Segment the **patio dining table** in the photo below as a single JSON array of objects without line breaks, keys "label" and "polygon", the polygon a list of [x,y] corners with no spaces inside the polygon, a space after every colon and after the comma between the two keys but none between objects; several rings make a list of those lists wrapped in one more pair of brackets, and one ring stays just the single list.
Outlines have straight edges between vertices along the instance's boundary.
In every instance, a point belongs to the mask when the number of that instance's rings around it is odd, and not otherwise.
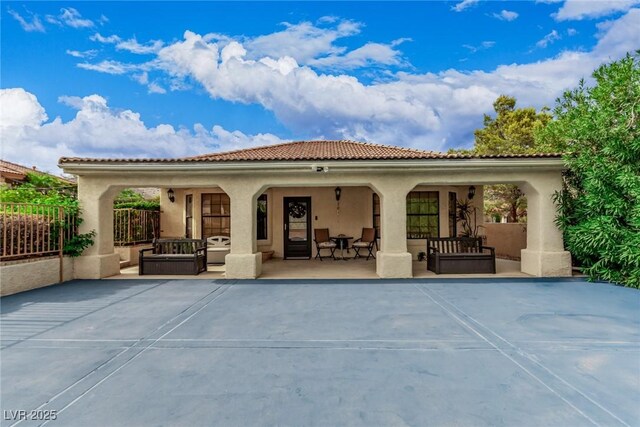
[{"label": "patio dining table", "polygon": [[348,236],[341,234],[340,234],[337,236],[330,237],[330,239],[336,241],[340,249],[341,253],[339,258],[336,258],[336,260],[342,260],[346,261],[348,259],[344,257],[344,250],[346,246],[348,249],[348,240],[353,238],[352,236]]}]

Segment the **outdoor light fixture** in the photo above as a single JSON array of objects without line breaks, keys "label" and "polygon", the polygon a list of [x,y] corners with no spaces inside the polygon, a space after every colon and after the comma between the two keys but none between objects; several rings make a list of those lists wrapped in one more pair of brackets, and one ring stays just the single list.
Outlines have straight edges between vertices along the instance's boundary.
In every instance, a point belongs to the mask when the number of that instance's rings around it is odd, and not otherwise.
[{"label": "outdoor light fixture", "polygon": [[475,194],[475,185],[474,187],[473,185],[469,187],[468,192],[468,199],[470,200],[474,198]]},{"label": "outdoor light fixture", "polygon": [[335,193],[336,201],[340,201],[341,194],[341,190],[342,191],[340,187],[336,187],[334,191],[335,191]]},{"label": "outdoor light fixture", "polygon": [[173,203],[175,202],[175,194],[173,189],[171,188],[169,188],[167,192],[167,195],[170,202]]}]

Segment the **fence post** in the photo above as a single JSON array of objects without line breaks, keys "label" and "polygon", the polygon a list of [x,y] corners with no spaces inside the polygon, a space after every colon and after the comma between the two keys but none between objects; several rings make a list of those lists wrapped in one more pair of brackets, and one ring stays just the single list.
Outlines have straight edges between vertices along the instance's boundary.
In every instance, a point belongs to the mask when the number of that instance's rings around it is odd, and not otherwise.
[{"label": "fence post", "polygon": [[60,283],[64,282],[64,274],[63,270],[64,266],[63,253],[64,231],[63,227],[64,215],[64,208],[59,206],[58,211],[58,218],[60,230],[59,231],[59,271]]},{"label": "fence post", "polygon": [[128,233],[128,237],[127,241],[130,242],[131,242],[132,238],[132,219],[131,215],[132,211],[130,207],[127,211]]}]

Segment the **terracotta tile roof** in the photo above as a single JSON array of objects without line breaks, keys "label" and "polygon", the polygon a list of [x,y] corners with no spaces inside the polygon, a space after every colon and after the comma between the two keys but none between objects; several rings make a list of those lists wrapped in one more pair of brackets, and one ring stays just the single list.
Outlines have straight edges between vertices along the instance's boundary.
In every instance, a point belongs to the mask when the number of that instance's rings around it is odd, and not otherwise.
[{"label": "terracotta tile roof", "polygon": [[67,178],[62,177],[53,175],[39,170],[34,167],[29,167],[21,165],[4,160],[0,159],[0,175],[8,177],[15,180],[23,180],[28,173],[35,173],[43,175],[48,175],[56,178],[66,182],[75,182]]},{"label": "terracotta tile roof", "polygon": [[197,156],[192,159],[212,161],[244,161],[267,160],[336,160],[407,159],[430,158],[438,154],[431,151],[413,149],[342,140],[338,141],[300,141],[253,148],[222,153],[215,153]]},{"label": "terracotta tile roof", "polygon": [[518,158],[559,157],[559,154],[509,155],[492,155],[480,156],[460,154],[453,154],[376,144],[351,141],[341,140],[337,141],[299,141],[239,150],[201,155],[191,157],[168,159],[105,159],[66,157],[60,159],[60,164],[78,162],[133,162],[137,163],[156,162],[233,162],[256,161],[275,161],[352,160],[389,160],[412,159],[461,159],[484,158]]}]

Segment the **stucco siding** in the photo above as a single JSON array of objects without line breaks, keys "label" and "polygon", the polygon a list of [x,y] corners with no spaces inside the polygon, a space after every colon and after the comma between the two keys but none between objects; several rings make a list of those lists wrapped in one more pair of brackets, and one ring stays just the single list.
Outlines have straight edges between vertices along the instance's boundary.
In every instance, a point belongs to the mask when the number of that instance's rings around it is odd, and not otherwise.
[{"label": "stucco siding", "polygon": [[[59,257],[42,258],[14,261],[9,261],[0,263],[0,296],[12,295],[16,293],[60,283],[59,270],[60,272],[60,261]],[[69,257],[63,257],[63,281],[72,280],[74,273],[74,259]]]},{"label": "stucco siding", "polygon": [[486,245],[495,247],[496,255],[500,257],[505,257],[511,259],[520,259],[521,255],[521,250],[526,249],[527,243],[526,224],[512,223],[485,223],[485,230],[487,238]]}]

